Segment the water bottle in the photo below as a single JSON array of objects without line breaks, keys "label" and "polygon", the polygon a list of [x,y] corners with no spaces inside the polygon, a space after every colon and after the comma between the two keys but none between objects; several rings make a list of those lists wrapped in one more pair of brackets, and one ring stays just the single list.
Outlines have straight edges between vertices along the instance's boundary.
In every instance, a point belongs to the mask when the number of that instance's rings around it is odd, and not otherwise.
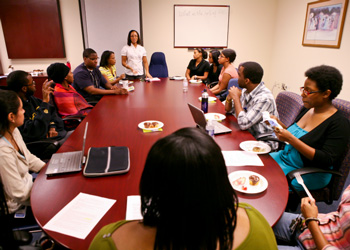
[{"label": "water bottle", "polygon": [[207,113],[208,111],[208,94],[206,89],[204,89],[202,94],[201,103],[201,108],[204,113]]},{"label": "water bottle", "polygon": [[188,82],[186,78],[183,80],[183,91],[185,94],[188,90]]},{"label": "water bottle", "polygon": [[208,120],[207,124],[206,125],[206,132],[212,137],[214,137],[214,125],[212,124],[212,120]]}]

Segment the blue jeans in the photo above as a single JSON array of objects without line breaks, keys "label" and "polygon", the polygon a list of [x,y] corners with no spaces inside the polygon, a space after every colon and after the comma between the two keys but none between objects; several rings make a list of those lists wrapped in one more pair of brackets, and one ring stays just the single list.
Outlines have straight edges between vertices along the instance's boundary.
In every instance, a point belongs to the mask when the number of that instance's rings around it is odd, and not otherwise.
[{"label": "blue jeans", "polygon": [[[277,239],[287,243],[288,245],[278,245],[278,249],[281,250],[290,250],[295,249],[293,250],[301,249],[301,250],[305,249],[301,243],[298,239],[299,234],[301,233],[298,229],[295,235],[292,235],[292,234],[289,227],[293,219],[297,218],[298,214],[289,213],[285,212],[282,216],[278,222],[273,228],[276,238]],[[295,241],[296,241],[298,245],[295,245]]]}]

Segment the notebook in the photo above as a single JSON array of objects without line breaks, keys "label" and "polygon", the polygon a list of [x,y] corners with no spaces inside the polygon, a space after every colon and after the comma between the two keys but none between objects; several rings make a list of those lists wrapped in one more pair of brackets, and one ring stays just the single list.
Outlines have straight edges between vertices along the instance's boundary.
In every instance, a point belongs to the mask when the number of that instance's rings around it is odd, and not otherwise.
[{"label": "notebook", "polygon": [[58,174],[69,173],[78,172],[82,169],[82,165],[84,162],[84,155],[83,155],[85,148],[86,137],[88,126],[88,122],[87,122],[85,127],[85,131],[84,133],[82,151],[67,152],[61,153],[57,153],[53,154],[48,166],[46,170],[46,175],[51,176]]},{"label": "notebook", "polygon": [[[205,130],[207,122],[206,118],[205,117],[204,112],[200,109],[189,103],[188,104],[188,105],[194,120],[198,127],[199,127]],[[214,120],[213,119],[212,124],[214,127],[214,135],[233,132],[232,131],[230,128],[229,128],[218,122]]]}]

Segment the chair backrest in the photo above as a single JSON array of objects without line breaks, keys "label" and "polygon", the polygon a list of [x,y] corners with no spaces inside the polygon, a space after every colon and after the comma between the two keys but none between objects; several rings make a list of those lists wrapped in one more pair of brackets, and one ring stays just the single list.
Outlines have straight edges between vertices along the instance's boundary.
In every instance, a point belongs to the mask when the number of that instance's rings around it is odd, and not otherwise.
[{"label": "chair backrest", "polygon": [[238,84],[238,78],[231,78],[228,83],[227,89],[222,91],[219,95],[216,96],[221,100],[219,101],[224,101],[226,98],[228,94],[228,90],[233,86],[237,87],[241,89]]},{"label": "chair backrest", "polygon": [[168,77],[168,70],[166,61],[165,56],[163,52],[154,52],[151,57],[149,68],[149,73],[154,77]]},{"label": "chair backrest", "polygon": [[277,110],[279,115],[279,119],[288,127],[292,124],[299,113],[303,106],[302,97],[299,95],[295,93],[288,91],[284,91],[282,92],[281,92],[277,95],[276,100]]},{"label": "chair backrest", "polygon": [[[348,143],[348,144],[345,156],[340,165],[338,170],[342,173],[343,177],[334,177],[334,181],[332,182],[333,196],[333,200],[337,200],[340,196],[342,192],[349,173],[350,167],[350,143]],[[350,102],[345,100],[339,99],[335,99],[334,101],[333,99],[333,104],[343,115],[345,117],[349,120],[350,120]]]}]

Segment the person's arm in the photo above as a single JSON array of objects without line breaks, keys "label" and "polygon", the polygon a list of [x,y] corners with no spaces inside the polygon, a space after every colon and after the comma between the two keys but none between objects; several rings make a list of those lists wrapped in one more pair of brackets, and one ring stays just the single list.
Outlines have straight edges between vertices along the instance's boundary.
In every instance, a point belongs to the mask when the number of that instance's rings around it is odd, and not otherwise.
[{"label": "person's arm", "polygon": [[207,79],[208,77],[209,72],[204,72],[204,75],[202,76],[197,76],[199,75],[194,76],[195,81],[196,80],[199,79],[203,80],[203,81]]},{"label": "person's arm", "polygon": [[283,130],[281,129],[275,128],[275,133],[278,139],[282,141],[287,142],[294,147],[297,151],[308,159],[312,161],[315,155],[315,148],[312,147],[303,142],[290,133],[288,130],[284,129]]},{"label": "person's arm", "polygon": [[122,88],[110,89],[102,89],[96,88],[93,86],[87,86],[89,87],[85,87],[84,90],[85,91],[91,95],[105,95],[122,94],[128,94],[128,92],[127,90]]},{"label": "person's arm", "polygon": [[190,73],[190,69],[187,68],[186,71],[185,76],[189,82],[190,78],[191,80]]},{"label": "person's arm", "polygon": [[119,82],[120,79],[119,78],[112,81],[109,80],[108,76],[104,74],[101,72],[102,76],[106,79],[107,83],[111,85],[112,86]]},{"label": "person's arm", "polygon": [[149,67],[148,63],[147,58],[148,57],[144,56],[142,58],[145,71],[145,74],[147,78],[153,78],[149,72]]},{"label": "person's arm", "polygon": [[[10,196],[10,198],[15,200],[15,202],[23,204],[24,203],[29,203],[30,194],[33,182],[32,180],[32,176],[28,173],[23,176],[19,173],[18,168],[18,164],[17,156],[13,148],[1,148],[3,154],[0,158],[0,165],[2,166],[0,169],[0,173],[2,184],[6,193]],[[24,164],[23,162],[19,164]]]},{"label": "person's arm", "polygon": [[318,209],[315,203],[315,200],[313,200],[308,197],[302,199],[301,204],[301,210],[303,215],[305,219],[311,218],[312,219],[308,221],[307,225],[312,235],[314,241],[318,250],[322,250],[325,246],[329,245],[329,243],[324,236],[324,235],[320,229],[319,225],[317,220],[313,220],[313,218],[317,218],[318,214]]},{"label": "person's arm", "polygon": [[[213,94],[217,95],[218,94],[223,90],[227,89],[228,83],[231,78],[230,74],[226,73],[224,73],[221,81],[215,86],[214,85],[214,88],[210,90],[214,93]],[[219,87],[215,88],[217,86]]]},{"label": "person's arm", "polygon": [[287,126],[275,116],[274,115],[270,115],[271,118],[276,120],[278,123],[279,124],[285,129],[287,129]]},{"label": "person's arm", "polygon": [[137,71],[132,68],[132,67],[127,64],[127,56],[122,56],[122,65],[126,68],[130,70],[135,74],[137,74]]},{"label": "person's arm", "polygon": [[[241,111],[243,111],[242,105],[240,100],[241,94],[242,96],[242,91],[238,88],[234,86],[233,86],[228,90],[229,92],[227,98],[226,97],[227,108],[226,111],[230,111],[232,108],[232,103],[235,108],[235,113],[237,118]],[[229,107],[230,105],[230,110],[227,110]],[[226,106],[225,107],[226,109]]]}]

